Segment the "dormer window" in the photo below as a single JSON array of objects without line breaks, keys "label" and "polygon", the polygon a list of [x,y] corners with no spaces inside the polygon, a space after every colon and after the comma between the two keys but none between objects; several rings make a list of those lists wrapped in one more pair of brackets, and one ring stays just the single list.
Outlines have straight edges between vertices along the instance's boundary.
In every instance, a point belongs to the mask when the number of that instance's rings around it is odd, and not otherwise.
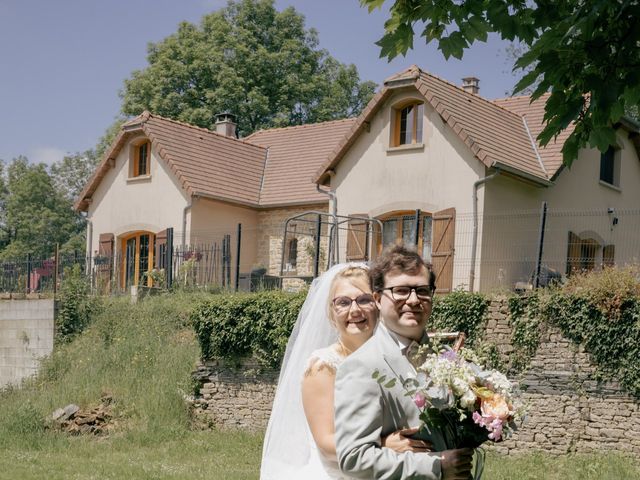
[{"label": "dormer window", "polygon": [[133,176],[136,177],[141,176],[145,176],[150,174],[150,164],[149,159],[150,143],[147,141],[134,147],[134,163]]},{"label": "dormer window", "polygon": [[424,103],[420,102],[413,102],[408,104],[404,104],[394,109],[393,114],[393,127],[392,146],[396,147],[405,145],[422,144],[424,107]]},{"label": "dormer window", "polygon": [[600,166],[600,181],[612,186],[619,187],[620,185],[620,150],[611,145],[605,153],[601,153]]}]

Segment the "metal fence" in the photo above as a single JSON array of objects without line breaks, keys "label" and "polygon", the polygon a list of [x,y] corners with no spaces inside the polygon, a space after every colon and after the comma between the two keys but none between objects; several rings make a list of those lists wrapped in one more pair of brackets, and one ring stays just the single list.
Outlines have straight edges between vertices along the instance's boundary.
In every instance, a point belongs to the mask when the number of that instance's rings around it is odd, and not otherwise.
[{"label": "metal fence", "polygon": [[[77,265],[89,278],[94,291],[103,294],[128,291],[132,285],[191,287],[250,290],[262,288],[293,288],[308,282],[336,262],[374,259],[386,244],[401,241],[415,245],[426,260],[432,262],[439,275],[439,287],[445,292],[457,288],[489,291],[494,289],[525,290],[562,280],[577,271],[640,263],[640,209],[619,210],[610,208],[576,211],[542,208],[538,210],[520,210],[488,215],[480,212],[476,223],[472,214],[457,213],[441,217],[418,211],[391,219],[380,220],[354,217],[334,217],[326,212],[308,212],[285,219],[266,233],[256,228],[220,236],[220,241],[186,246],[161,245],[154,255],[153,265],[135,268],[126,251],[111,255],[95,255],[87,257],[79,253],[41,258],[28,257],[0,263],[0,290],[4,292],[54,292],[72,266]],[[263,244],[261,261],[252,257],[251,247],[246,253],[240,250],[242,236],[250,243]]]}]

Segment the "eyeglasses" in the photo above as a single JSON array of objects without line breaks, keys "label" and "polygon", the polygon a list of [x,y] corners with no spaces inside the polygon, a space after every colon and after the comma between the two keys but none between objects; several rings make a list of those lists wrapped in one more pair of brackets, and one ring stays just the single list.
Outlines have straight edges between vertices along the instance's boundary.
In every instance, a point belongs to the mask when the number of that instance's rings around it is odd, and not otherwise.
[{"label": "eyeglasses", "polygon": [[344,312],[350,309],[353,302],[355,302],[358,307],[362,309],[367,309],[372,308],[375,304],[373,296],[370,294],[362,294],[355,298],[351,298],[346,296],[340,296],[333,299],[332,303],[337,313]]},{"label": "eyeglasses", "polygon": [[418,286],[402,286],[386,287],[381,290],[390,290],[392,298],[396,301],[406,301],[410,296],[413,291],[419,300],[424,301],[428,301],[432,300],[433,292],[430,286],[426,285],[420,285]]}]

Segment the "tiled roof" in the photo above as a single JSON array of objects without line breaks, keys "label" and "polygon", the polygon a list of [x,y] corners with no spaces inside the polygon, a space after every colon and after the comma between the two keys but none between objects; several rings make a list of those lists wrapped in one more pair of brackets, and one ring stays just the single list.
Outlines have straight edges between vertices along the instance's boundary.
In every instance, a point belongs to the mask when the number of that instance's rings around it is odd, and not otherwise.
[{"label": "tiled roof", "polygon": [[327,171],[337,164],[358,135],[395,89],[414,86],[440,115],[446,123],[471,150],[475,156],[487,166],[500,166],[546,183],[561,165],[561,154],[558,161],[559,147],[549,144],[550,150],[543,155],[534,145],[535,136],[541,131],[538,101],[532,108],[522,110],[527,114],[526,123],[520,111],[512,108],[510,102],[505,106],[500,101],[492,102],[413,66],[402,72],[387,79],[384,88],[373,98],[352,127],[350,135],[339,144],[322,166],[316,173],[316,181],[321,182],[325,179]]},{"label": "tiled roof", "polygon": [[315,172],[339,142],[347,133],[355,122],[355,118],[299,126],[258,131],[246,138],[247,142],[267,148],[268,152],[264,178],[259,202],[262,207],[320,202],[326,202],[329,198],[324,194],[318,193],[313,178]]},{"label": "tiled roof", "polygon": [[162,159],[189,196],[198,195],[256,207],[266,207],[309,204],[327,202],[329,197],[316,191],[313,174],[355,121],[351,119],[260,131],[242,140],[221,135],[209,130],[162,117],[146,112],[123,125],[121,132],[81,194],[74,208],[85,211],[93,193],[112,165],[119,152],[131,137],[142,133],[150,140],[154,153]]},{"label": "tiled roof", "polygon": [[212,131],[144,112],[144,113],[123,125],[121,132],[81,194],[75,206],[79,210],[87,209],[88,203],[87,199],[91,197],[120,150],[131,136],[142,133],[151,141],[152,149],[166,164],[189,196],[196,194],[247,205],[257,206],[266,156],[266,149],[244,141],[218,134]]},{"label": "tiled roof", "polygon": [[[534,140],[543,129],[544,107],[549,94],[545,94],[531,104],[529,96],[518,96],[492,100],[493,103],[500,106],[525,118],[529,129]],[[554,140],[553,138],[545,147],[540,147],[537,142],[539,154],[550,177],[554,177],[562,165],[562,154],[561,150],[564,143],[574,129],[574,125],[572,124],[567,128]]]}]

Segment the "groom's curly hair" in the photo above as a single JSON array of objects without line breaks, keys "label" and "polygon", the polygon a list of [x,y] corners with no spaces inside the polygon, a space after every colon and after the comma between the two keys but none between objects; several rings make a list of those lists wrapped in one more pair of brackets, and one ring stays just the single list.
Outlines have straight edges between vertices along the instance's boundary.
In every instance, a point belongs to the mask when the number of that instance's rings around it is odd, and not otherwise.
[{"label": "groom's curly hair", "polygon": [[399,244],[390,247],[384,250],[380,257],[375,260],[370,269],[369,274],[372,291],[380,293],[385,286],[385,275],[389,272],[414,274],[419,273],[424,266],[427,271],[428,284],[434,293],[436,288],[435,281],[435,275],[432,270],[432,264],[426,263],[415,249]]}]

